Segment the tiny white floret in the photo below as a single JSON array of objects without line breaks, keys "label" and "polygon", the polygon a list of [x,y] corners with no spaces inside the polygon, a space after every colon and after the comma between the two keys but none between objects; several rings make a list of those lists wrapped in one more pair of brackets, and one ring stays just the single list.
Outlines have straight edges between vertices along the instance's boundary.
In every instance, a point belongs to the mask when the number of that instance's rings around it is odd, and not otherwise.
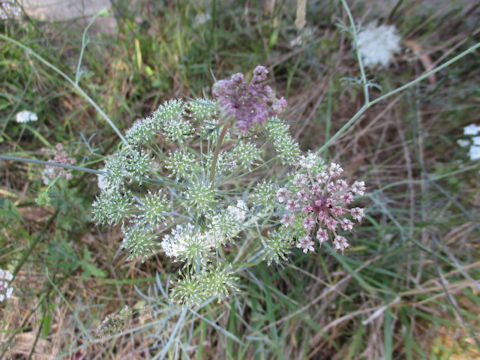
[{"label": "tiny white floret", "polygon": [[24,123],[33,122],[38,120],[38,117],[36,113],[26,110],[18,112],[15,116],[15,119],[17,123]]},{"label": "tiny white floret", "polygon": [[465,139],[459,139],[458,141],[457,139],[457,144],[461,147],[468,147],[470,145],[470,141]]},{"label": "tiny white floret", "polygon": [[471,146],[468,154],[471,160],[476,160],[480,159],[480,146]]},{"label": "tiny white floret", "polygon": [[474,124],[470,124],[464,128],[464,135],[478,135],[480,132],[480,126]]}]

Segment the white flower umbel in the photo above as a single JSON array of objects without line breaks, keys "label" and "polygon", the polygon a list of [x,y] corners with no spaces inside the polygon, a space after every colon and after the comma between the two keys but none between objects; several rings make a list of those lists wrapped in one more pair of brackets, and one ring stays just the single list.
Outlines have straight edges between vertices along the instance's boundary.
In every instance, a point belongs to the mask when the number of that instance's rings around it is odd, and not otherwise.
[{"label": "white flower umbel", "polygon": [[324,166],[324,161],[316,154],[312,152],[308,152],[307,154],[301,156],[299,162],[298,160],[298,165],[302,168],[309,169],[307,170],[317,169],[323,166]]},{"label": "white flower umbel", "polygon": [[[108,180],[105,175],[106,174],[97,174],[97,184],[99,189],[101,190],[110,191],[109,189],[109,185]],[[105,171],[105,168],[101,169],[99,170],[101,171]]]},{"label": "white flower umbel", "polygon": [[248,208],[246,204],[243,200],[238,200],[236,206],[229,206],[227,207],[227,211],[238,223],[242,223],[245,221],[248,210]]},{"label": "white flower umbel", "polygon": [[457,144],[462,147],[467,148],[465,147],[470,147],[468,151],[468,155],[471,160],[476,160],[480,159],[480,136],[476,136],[480,133],[480,126],[473,124],[464,127],[464,136],[469,137],[466,139],[461,139],[457,140]]},{"label": "white flower umbel", "polygon": [[392,58],[394,53],[400,52],[400,37],[397,33],[396,29],[393,25],[391,26],[384,25],[378,26],[374,23],[370,23],[367,27],[358,33],[357,38],[358,51],[362,57],[364,65],[368,67],[374,67],[378,65],[386,67]]},{"label": "white flower umbel", "polygon": [[13,18],[18,17],[21,15],[21,11],[17,4],[16,4],[15,0],[4,0],[0,2],[0,19],[5,20],[9,18]]},{"label": "white flower umbel", "polygon": [[216,239],[211,232],[205,232],[199,227],[190,223],[177,226],[170,235],[166,235],[162,241],[161,245],[167,256],[174,258],[178,261],[183,261],[189,264],[205,264],[210,256],[212,250],[219,239]]},{"label": "white flower umbel", "polygon": [[480,159],[480,146],[475,146],[475,145],[470,147],[468,155],[471,160],[476,160]]},{"label": "white flower umbel", "polygon": [[17,123],[23,123],[34,122],[38,120],[38,117],[36,113],[26,110],[18,112],[15,116],[15,119]]},{"label": "white flower umbel", "polygon": [[461,147],[468,147],[470,145],[470,141],[465,139],[459,139],[458,141],[457,139],[457,144]]},{"label": "white flower umbel", "polygon": [[469,135],[478,135],[480,132],[480,126],[479,126],[475,124],[471,124],[465,127],[464,128],[464,135],[468,136]]},{"label": "white flower umbel", "polygon": [[12,273],[6,270],[4,270],[0,269],[0,302],[1,302],[11,297],[13,290],[13,288],[9,286],[11,282],[13,278],[13,277]]}]

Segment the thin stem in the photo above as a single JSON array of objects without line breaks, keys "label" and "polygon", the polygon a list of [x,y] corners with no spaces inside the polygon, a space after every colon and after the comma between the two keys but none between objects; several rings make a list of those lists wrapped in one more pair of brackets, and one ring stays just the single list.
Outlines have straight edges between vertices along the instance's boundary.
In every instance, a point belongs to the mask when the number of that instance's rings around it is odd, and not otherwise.
[{"label": "thin stem", "polygon": [[354,20],[348,5],[345,0],[341,0],[350,22],[351,26],[351,32],[353,40],[356,53],[357,59],[360,69],[363,86],[364,95],[366,104],[369,104],[370,100],[369,101],[368,83],[366,77],[362,59],[359,50],[357,38],[357,31]]},{"label": "thin stem", "polygon": [[432,70],[422,75],[408,83],[381,96],[369,102],[364,104],[360,110],[345,124],[337,131],[335,135],[330,138],[317,152],[318,153],[322,152],[334,141],[342,134],[360,118],[366,111],[368,109],[379,102],[400,92],[414,85],[427,78],[431,75],[440,71],[469,54],[473,52],[480,47],[480,42],[473,46],[443,64]]},{"label": "thin stem", "polygon": [[3,39],[21,48],[31,54],[41,62],[65,79],[74,89],[92,105],[107,122],[110,126],[117,134],[122,141],[129,147],[131,146],[124,137],[120,131],[113,122],[100,107],[96,104],[94,100],[90,98],[80,86],[62,71],[28,47],[19,42],[4,35],[0,33],[0,39]]},{"label": "thin stem", "polygon": [[105,174],[105,171],[91,169],[82,167],[52,162],[40,160],[26,158],[16,157],[4,155],[0,155],[0,159],[12,161],[16,161],[29,163],[33,163],[37,164],[64,168],[72,170],[76,170],[95,174],[99,175],[104,174]]},{"label": "thin stem", "polygon": [[100,14],[101,13],[96,13],[93,17],[85,29],[82,36],[82,43],[81,50],[78,61],[75,76],[75,84],[78,84],[80,80],[80,69],[83,58],[84,51],[87,45],[87,41],[86,40],[87,33],[90,28],[94,23]]},{"label": "thin stem", "polygon": [[216,148],[213,156],[212,163],[210,171],[210,181],[213,183],[215,175],[216,170],[216,166],[221,148],[223,141],[224,138],[227,132],[231,125],[231,122],[227,122],[224,126],[218,140]]},{"label": "thin stem", "polygon": [[329,139],[325,144],[321,146],[317,153],[320,153],[327,149],[330,144],[334,141],[349,128],[352,124],[358,120],[369,107],[370,106],[366,104],[362,106],[362,107],[347,123],[343,125],[341,129],[340,129],[331,137]]},{"label": "thin stem", "polygon": [[479,42],[465,51],[439,66],[429,72],[425,73],[416,79],[404,85],[385,94],[374,100],[368,105],[371,106],[389,97],[406,89],[427,78],[431,75],[440,71],[469,54],[473,52],[480,47],[480,42]]}]

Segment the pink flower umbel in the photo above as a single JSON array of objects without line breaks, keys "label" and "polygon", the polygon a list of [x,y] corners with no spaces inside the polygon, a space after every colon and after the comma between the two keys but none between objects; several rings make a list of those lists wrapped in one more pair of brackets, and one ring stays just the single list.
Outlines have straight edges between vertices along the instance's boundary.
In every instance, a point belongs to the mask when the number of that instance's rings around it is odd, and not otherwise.
[{"label": "pink flower umbel", "polygon": [[264,124],[268,117],[275,116],[283,112],[287,104],[284,98],[277,99],[274,93],[270,86],[264,84],[267,78],[268,70],[263,66],[257,66],[254,70],[252,79],[248,83],[245,79],[244,75],[240,73],[235,74],[228,80],[221,80],[216,82],[213,87],[213,94],[218,100],[222,109],[227,116],[235,119],[237,127],[243,132],[258,124]]},{"label": "pink flower umbel", "polygon": [[314,251],[314,243],[311,238],[312,237],[306,236],[304,237],[299,239],[297,244],[297,248],[299,248],[303,249],[303,252],[306,253],[309,251]]},{"label": "pink flower umbel", "polygon": [[297,173],[288,185],[280,189],[277,195],[283,204],[285,213],[281,222],[283,226],[291,228],[293,224],[301,224],[301,228],[298,228],[298,235],[297,247],[303,249],[304,252],[313,251],[313,239],[317,239],[320,244],[330,240],[336,250],[344,251],[349,245],[347,239],[338,232],[353,231],[355,225],[354,221],[359,222],[364,218],[364,209],[357,207],[350,209],[349,205],[353,202],[356,195],[364,195],[366,189],[363,181],[357,181],[350,185],[340,177],[344,170],[337,164],[333,163],[321,171],[316,171],[312,169],[308,169],[307,173]]},{"label": "pink flower umbel", "polygon": [[[69,157],[62,144],[58,143],[53,150],[44,148],[42,152],[53,158],[49,161],[64,165],[73,165],[77,161],[73,158]],[[52,182],[55,178],[59,177],[63,177],[67,180],[71,180],[72,176],[71,171],[60,167],[46,166],[42,174],[42,179],[45,185],[47,185]]]}]

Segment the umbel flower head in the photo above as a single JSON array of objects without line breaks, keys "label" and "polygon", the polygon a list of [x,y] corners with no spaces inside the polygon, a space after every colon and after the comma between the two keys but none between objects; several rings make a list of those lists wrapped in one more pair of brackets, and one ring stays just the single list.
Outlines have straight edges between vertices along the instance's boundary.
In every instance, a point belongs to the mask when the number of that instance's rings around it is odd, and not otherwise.
[{"label": "umbel flower head", "polygon": [[299,165],[309,171],[297,172],[286,186],[278,189],[277,194],[278,201],[283,204],[284,214],[281,219],[281,223],[285,230],[292,229],[292,233],[298,235],[297,247],[302,249],[306,253],[314,250],[314,238],[321,244],[332,238],[335,249],[343,251],[349,246],[346,238],[340,234],[340,231],[352,231],[356,221],[360,222],[364,216],[364,210],[359,207],[350,208],[356,195],[364,195],[365,185],[363,181],[357,181],[350,185],[344,180],[340,178],[343,170],[338,164],[333,163],[321,170],[317,167],[307,158],[303,158]]},{"label": "umbel flower head", "polygon": [[0,269],[0,302],[2,302],[7,299],[11,297],[13,290],[13,288],[9,286],[11,282],[13,278],[13,277],[12,273],[6,270],[4,270]]},{"label": "umbel flower head", "polygon": [[36,113],[26,110],[24,110],[19,112],[15,115],[15,119],[17,123],[23,123],[34,122],[38,120],[38,117]]},{"label": "umbel flower head", "polygon": [[[365,189],[363,183],[357,182],[350,187],[339,177],[341,170],[337,164],[326,169],[319,155],[312,153],[302,155],[298,143],[291,137],[289,126],[276,116],[286,105],[285,100],[276,98],[271,88],[264,84],[268,71],[261,65],[254,70],[252,80],[247,82],[242,74],[236,74],[231,79],[217,82],[214,89],[216,100],[196,99],[189,101],[171,100],[164,103],[148,117],[135,123],[127,132],[126,139],[128,146],[120,146],[117,151],[106,159],[101,180],[101,192],[93,205],[94,219],[98,224],[120,225],[124,236],[122,246],[129,254],[129,258],[145,260],[158,251],[171,261],[183,264],[171,294],[173,301],[189,306],[199,305],[214,298],[220,300],[236,289],[237,275],[244,264],[257,257],[265,260],[268,264],[287,260],[287,255],[295,245],[306,252],[315,250],[315,236],[321,243],[331,236],[337,249],[342,250],[349,246],[341,231],[351,231],[354,221],[360,221],[364,210],[348,208],[355,195],[361,195]],[[280,174],[295,168],[295,173],[287,178],[287,182],[271,177],[259,183],[273,165]],[[243,136],[245,132],[256,126],[255,136]],[[241,256],[234,256],[237,249],[250,249],[244,252],[238,250]]]},{"label": "umbel flower head", "polygon": [[219,101],[220,105],[226,116],[234,119],[238,128],[244,132],[258,124],[264,124],[268,117],[275,116],[283,112],[287,104],[283,97],[277,99],[271,87],[264,83],[267,78],[268,70],[263,66],[258,66],[254,69],[252,78],[249,83],[245,79],[244,75],[240,73],[235,74],[228,80],[221,80],[215,83],[213,87],[213,95]]},{"label": "umbel flower head", "polygon": [[395,27],[384,25],[378,26],[374,23],[370,23],[364,30],[359,31],[357,42],[359,52],[362,57],[365,66],[370,67],[374,67],[378,65],[386,67],[392,58],[394,53],[400,52],[400,36],[398,35]]},{"label": "umbel flower head", "polygon": [[[71,165],[75,164],[76,160],[68,155],[62,144],[58,143],[54,149],[42,149],[42,152],[51,157],[53,162],[66,165]],[[60,177],[70,180],[72,179],[72,175],[71,171],[61,168],[57,167],[47,166],[42,173],[42,180],[45,185],[49,185],[55,178]]]}]

